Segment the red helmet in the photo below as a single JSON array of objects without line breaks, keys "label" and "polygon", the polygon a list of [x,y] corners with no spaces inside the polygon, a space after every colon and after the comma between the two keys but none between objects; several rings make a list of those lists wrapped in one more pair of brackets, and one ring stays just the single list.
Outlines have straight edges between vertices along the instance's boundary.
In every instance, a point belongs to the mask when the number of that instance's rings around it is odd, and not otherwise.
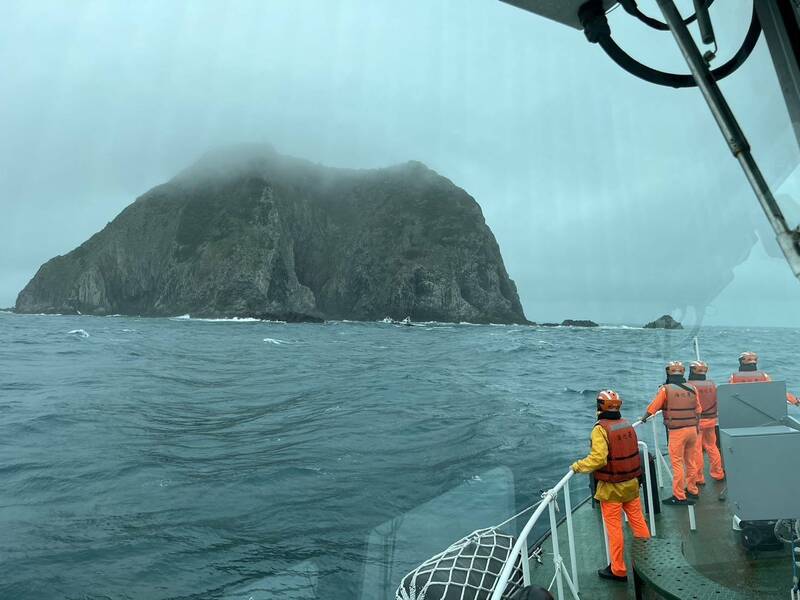
[{"label": "red helmet", "polygon": [[694,373],[701,374],[706,374],[709,369],[708,364],[703,361],[693,361],[690,365],[690,371]]},{"label": "red helmet", "polygon": [[597,408],[599,412],[615,411],[619,411],[622,405],[622,401],[618,393],[612,390],[603,390],[598,393],[597,400]]},{"label": "red helmet", "polygon": [[682,362],[678,361],[670,361],[665,368],[668,375],[684,375],[685,371],[685,368]]},{"label": "red helmet", "polygon": [[753,352],[747,351],[740,354],[739,359],[740,364],[757,364],[758,359],[758,355]]}]

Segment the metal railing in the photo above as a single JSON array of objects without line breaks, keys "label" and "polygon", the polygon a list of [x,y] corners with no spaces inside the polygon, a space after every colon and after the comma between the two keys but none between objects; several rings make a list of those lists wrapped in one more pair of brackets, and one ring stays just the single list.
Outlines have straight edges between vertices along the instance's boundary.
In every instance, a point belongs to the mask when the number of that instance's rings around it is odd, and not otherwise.
[{"label": "metal railing", "polygon": [[[556,484],[542,495],[542,500],[523,528],[502,569],[490,600],[501,600],[512,574],[517,558],[521,556],[524,586],[531,585],[530,564],[528,546],[528,536],[545,510],[549,509],[551,543],[555,573],[553,580],[556,586],[557,600],[564,600],[564,583],[575,600],[580,600],[579,595],[580,591],[572,516],[572,507],[569,482],[575,474],[571,469]],[[570,562],[569,570],[567,570],[560,552],[558,533],[558,521],[556,515],[558,496],[561,491],[563,495]],[[672,472],[660,449],[658,439],[658,429],[655,417],[662,412],[660,411],[648,419],[652,424],[653,445],[656,458],[656,482],[660,489],[664,487],[662,466],[672,478]],[[652,535],[656,535],[656,529],[653,485],[648,460],[643,467],[645,474],[645,491],[649,513],[648,524]],[[688,505],[689,522],[691,530],[696,530],[696,521],[693,505]],[[603,524],[607,560],[610,562],[607,533]],[[648,445],[644,442],[639,440],[639,447],[648,457]],[[643,424],[640,419],[631,424],[635,429]]]}]

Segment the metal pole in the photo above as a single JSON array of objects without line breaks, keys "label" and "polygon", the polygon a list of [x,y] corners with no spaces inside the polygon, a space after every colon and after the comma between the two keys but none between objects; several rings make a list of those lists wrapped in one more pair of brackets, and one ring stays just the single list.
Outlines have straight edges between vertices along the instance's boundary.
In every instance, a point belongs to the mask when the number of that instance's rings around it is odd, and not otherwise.
[{"label": "metal pole", "polygon": [[570,469],[554,487],[543,495],[543,500],[537,507],[520,533],[499,575],[490,600],[501,600],[503,592],[507,586],[516,562],[516,557],[523,553],[522,547],[527,543],[527,538],[539,518],[554,499],[560,489],[566,485],[575,473]]},{"label": "metal pole", "polygon": [[800,232],[789,230],[784,217],[760,169],[752,156],[748,142],[725,98],[710,71],[673,0],[656,0],[688,65],[691,72],[734,156],[739,162],[769,222],[776,234],[776,238],[795,276],[800,278]]},{"label": "metal pole", "polygon": [[696,358],[697,361],[700,361],[700,355],[698,338],[695,335],[694,340],[694,346]]},{"label": "metal pole", "polygon": [[566,517],[566,519],[572,578],[572,582],[574,587],[573,593],[576,594],[579,592],[579,587],[576,552],[572,519],[572,512],[570,490],[569,483],[563,488]]},{"label": "metal pole", "polygon": [[557,596],[558,600],[564,600],[563,584],[561,574],[561,569],[562,561],[559,549],[557,526],[557,521],[555,513],[555,497],[549,502],[549,508],[551,532],[551,539],[553,550],[553,561],[555,569],[555,573],[557,588]]},{"label": "metal pole", "polygon": [[577,588],[577,581],[573,582],[567,572],[564,572],[563,575],[568,587],[572,594],[574,600],[581,600],[580,597],[579,592]]},{"label": "metal pole", "polygon": [[[655,537],[656,533],[655,514],[653,497],[651,476],[649,466],[649,461],[648,459],[645,469],[645,483],[649,517],[649,526],[651,535]],[[648,455],[648,448],[646,443],[640,441],[639,445],[643,450],[646,458]]]},{"label": "metal pole", "polygon": [[531,583],[531,572],[529,552],[528,543],[526,538],[522,547],[521,554],[521,558],[523,574],[523,582],[525,586],[529,586]]},{"label": "metal pole", "polygon": [[602,523],[603,527],[603,536],[605,545],[606,559],[607,564],[609,565],[611,564],[610,555],[608,536],[605,520],[601,518]]},{"label": "metal pole", "polygon": [[661,461],[659,458],[661,456],[661,452],[658,440],[657,426],[654,414],[654,416],[650,420],[652,424],[652,430],[654,446],[654,451],[656,455],[656,469],[657,483],[660,489],[664,487]]}]

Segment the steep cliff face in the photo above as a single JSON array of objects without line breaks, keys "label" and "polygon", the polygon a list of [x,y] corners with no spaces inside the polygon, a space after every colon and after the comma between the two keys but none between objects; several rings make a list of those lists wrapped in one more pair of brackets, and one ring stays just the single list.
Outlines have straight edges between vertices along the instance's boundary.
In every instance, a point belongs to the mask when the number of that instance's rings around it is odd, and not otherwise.
[{"label": "steep cliff face", "polygon": [[227,316],[262,315],[276,317],[372,320],[389,316],[428,320],[517,323],[526,322],[515,285],[506,272],[499,249],[477,203],[467,193],[418,162],[384,169],[359,171],[328,168],[278,154],[269,147],[234,148],[210,154],[166,184],[154,188],[130,205],[109,225],[72,252],[46,262],[18,297],[16,311],[103,314]]}]

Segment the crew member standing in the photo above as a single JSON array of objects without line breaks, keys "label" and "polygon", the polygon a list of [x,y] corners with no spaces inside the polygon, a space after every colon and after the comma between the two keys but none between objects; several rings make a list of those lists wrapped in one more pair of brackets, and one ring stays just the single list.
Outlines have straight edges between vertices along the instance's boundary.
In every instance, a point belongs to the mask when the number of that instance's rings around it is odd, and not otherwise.
[{"label": "crew member standing", "polygon": [[744,383],[767,382],[772,381],[770,376],[766,372],[759,370],[757,365],[758,357],[756,353],[747,351],[739,355],[739,370],[731,375],[729,379],[729,383]]},{"label": "crew member standing", "polygon": [[696,390],[687,384],[684,376],[686,367],[679,361],[672,361],[666,365],[667,378],[650,404],[642,418],[644,422],[662,409],[663,419],[669,435],[668,446],[673,472],[673,496],[662,502],[668,505],[681,505],[692,504],[700,496],[696,481],[696,460],[699,418],[701,407]]},{"label": "crew member standing", "polygon": [[650,533],[642,511],[639,495],[639,479],[642,469],[636,432],[626,420],[622,419],[620,411],[622,401],[617,393],[611,390],[603,390],[597,396],[597,421],[591,432],[591,451],[585,458],[572,464],[571,469],[577,473],[593,473],[597,483],[594,498],[599,501],[604,522],[608,533],[609,549],[611,564],[597,572],[600,577],[617,581],[627,581],[627,570],[624,558],[624,539],[622,525],[622,511],[626,514],[634,536],[638,538],[650,538]]},{"label": "crew member standing", "polygon": [[722,462],[717,443],[716,427],[718,423],[717,394],[716,384],[712,380],[707,379],[708,365],[702,361],[695,361],[690,364],[688,382],[696,391],[701,407],[699,423],[698,441],[696,445],[696,484],[701,485],[705,484],[704,475],[704,460],[703,451],[708,454],[710,465],[710,476],[719,482],[725,478]]},{"label": "crew member standing", "polygon": [[[739,370],[731,375],[729,379],[729,383],[737,384],[740,383],[747,383],[768,382],[772,381],[770,375],[764,371],[758,369],[758,355],[754,352],[745,351],[739,357]],[[787,391],[786,398],[789,403],[795,405],[800,405],[800,401],[791,393]]]}]

